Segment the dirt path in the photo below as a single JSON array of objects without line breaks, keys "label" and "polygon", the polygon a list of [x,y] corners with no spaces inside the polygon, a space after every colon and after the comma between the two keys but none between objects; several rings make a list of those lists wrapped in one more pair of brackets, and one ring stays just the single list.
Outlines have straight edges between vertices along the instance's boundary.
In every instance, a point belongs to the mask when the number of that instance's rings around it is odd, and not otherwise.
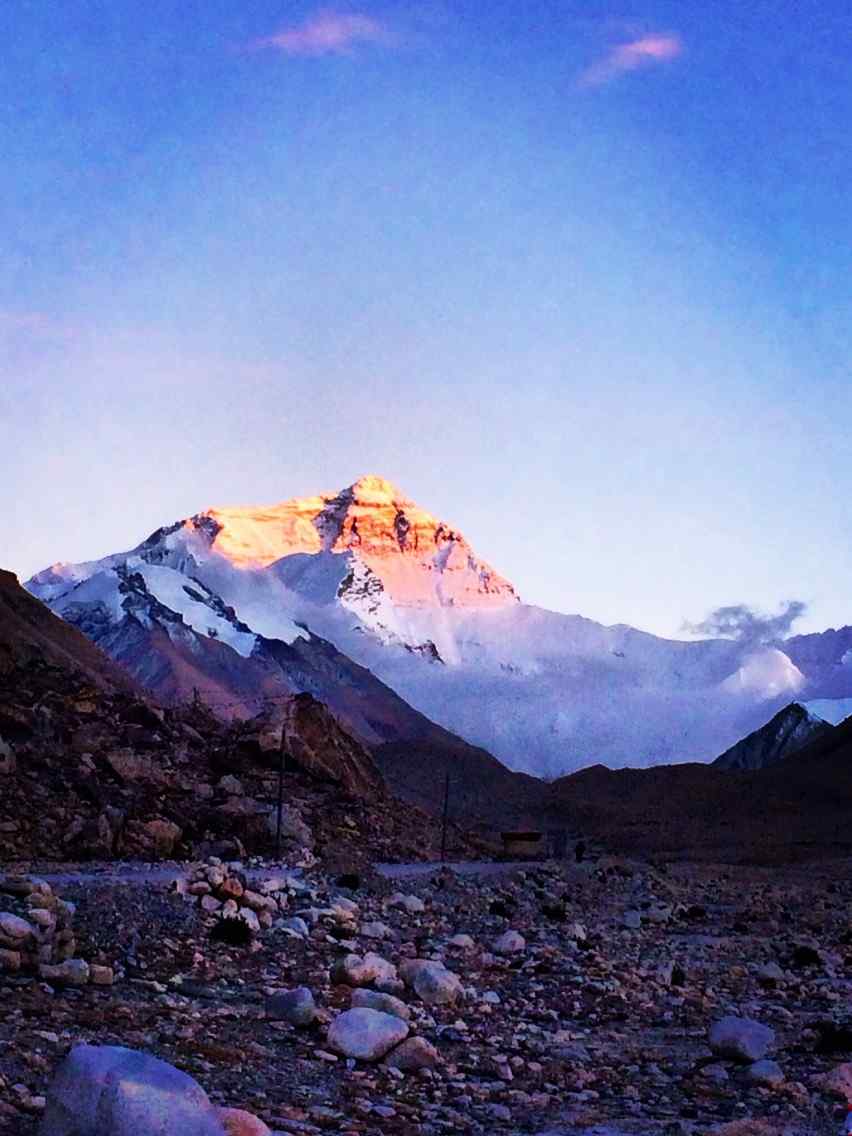
[{"label": "dirt path", "polygon": [[[53,886],[62,887],[96,884],[119,884],[131,886],[156,885],[167,885],[177,878],[186,878],[190,866],[186,863],[174,862],[153,864],[141,862],[126,862],[64,866],[56,870],[32,870],[25,873],[45,880]],[[388,879],[402,880],[422,878],[445,868],[463,876],[497,877],[531,866],[526,862],[463,861],[443,864],[439,862],[419,862],[396,864],[376,864],[376,872]],[[301,869],[294,869],[283,863],[270,862],[260,866],[245,868],[245,875],[253,881],[280,873],[300,874]]]}]

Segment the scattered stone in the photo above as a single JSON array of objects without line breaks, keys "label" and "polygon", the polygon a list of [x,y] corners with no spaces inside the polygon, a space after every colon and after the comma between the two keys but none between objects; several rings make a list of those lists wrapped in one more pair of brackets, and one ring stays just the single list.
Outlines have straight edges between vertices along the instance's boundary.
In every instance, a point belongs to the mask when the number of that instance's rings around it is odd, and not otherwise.
[{"label": "scattered stone", "polygon": [[90,966],[82,959],[68,959],[57,965],[42,964],[39,970],[40,977],[47,982],[71,986],[86,986],[90,980]]},{"label": "scattered stone", "polygon": [[411,1016],[410,1008],[401,1000],[395,996],[363,988],[355,988],[352,994],[351,1004],[353,1008],[365,1007],[396,1016],[405,1021],[409,1021]]},{"label": "scattered stone", "polygon": [[426,1005],[436,1005],[451,1004],[461,999],[464,993],[462,984],[458,976],[447,968],[438,960],[414,959],[404,962],[400,968],[400,976],[405,984],[413,989]]},{"label": "scattered stone", "polygon": [[288,931],[302,938],[307,938],[310,932],[308,925],[301,917],[295,916],[280,921],[279,925],[283,930]]},{"label": "scattered stone", "polygon": [[825,1074],[817,1075],[812,1079],[817,1088],[831,1096],[839,1098],[852,1104],[852,1062],[847,1062],[836,1066]]},{"label": "scattered stone", "polygon": [[227,1136],[272,1136],[271,1131],[267,1125],[256,1116],[243,1110],[238,1109],[220,1108],[217,1112],[217,1117]]},{"label": "scattered stone", "polygon": [[4,941],[11,946],[16,946],[25,940],[35,936],[35,928],[23,918],[7,912],[1,912],[0,917],[0,942]]},{"label": "scattered stone", "polygon": [[770,962],[760,967],[757,973],[759,981],[767,985],[774,986],[778,981],[783,981],[785,976],[782,968],[775,962]]},{"label": "scattered stone", "polygon": [[453,947],[457,949],[466,951],[475,949],[475,942],[471,936],[466,934],[455,934],[449,941],[449,946]]},{"label": "scattered stone", "polygon": [[492,949],[496,954],[507,955],[521,952],[525,950],[526,946],[526,941],[522,935],[516,931],[512,930],[506,930],[494,943]]},{"label": "scattered stone", "polygon": [[379,940],[384,940],[392,937],[392,929],[382,922],[376,921],[362,924],[360,928],[360,934],[367,938]]},{"label": "scattered stone", "polygon": [[440,1058],[436,1048],[422,1037],[416,1036],[407,1039],[389,1053],[385,1060],[385,1064],[405,1072],[413,1072],[423,1069],[433,1069],[439,1064]]},{"label": "scattered stone", "polygon": [[709,1042],[713,1051],[719,1055],[750,1064],[760,1061],[775,1044],[775,1033],[771,1028],[751,1019],[728,1016],[714,1023],[709,1032]]},{"label": "scattered stone", "polygon": [[286,1021],[295,1026],[300,1027],[308,1026],[316,1019],[317,1010],[313,994],[307,987],[299,987],[294,989],[277,993],[269,997],[266,1002],[265,1010],[267,1018],[273,1020]]},{"label": "scattered stone", "polygon": [[349,954],[338,960],[332,968],[331,977],[333,983],[356,987],[389,982],[393,983],[397,978],[397,971],[395,966],[377,954],[369,952],[363,957],[353,954]]},{"label": "scattered stone", "polygon": [[765,1087],[775,1087],[784,1083],[785,1079],[784,1073],[777,1063],[768,1059],[762,1059],[751,1064],[746,1071],[746,1075],[750,1081]]},{"label": "scattered stone", "polygon": [[341,1013],[332,1023],[328,1032],[328,1043],[331,1049],[347,1057],[351,1057],[369,1062],[378,1061],[408,1035],[408,1025],[399,1017],[368,1008],[356,1008]]}]

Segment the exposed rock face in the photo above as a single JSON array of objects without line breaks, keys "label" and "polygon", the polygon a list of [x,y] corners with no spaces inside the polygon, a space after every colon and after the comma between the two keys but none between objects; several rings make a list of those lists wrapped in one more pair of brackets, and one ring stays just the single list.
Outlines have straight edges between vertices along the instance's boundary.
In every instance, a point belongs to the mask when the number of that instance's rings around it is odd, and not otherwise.
[{"label": "exposed rock face", "polygon": [[[154,703],[87,638],[22,589],[13,575],[0,572],[0,851],[0,859],[160,858],[219,855],[232,859],[274,847],[274,825],[268,823],[277,798],[277,752],[261,744],[269,720],[227,725],[199,703],[164,709]],[[419,858],[440,838],[435,823],[401,801],[388,809],[390,799],[369,754],[318,701],[305,694],[286,716],[288,745],[296,758],[287,768],[283,834],[289,845],[310,845],[353,866],[372,852],[378,859]],[[343,665],[330,647],[328,681],[339,684]],[[376,680],[390,706],[421,718]],[[359,697],[347,688],[350,705]],[[382,707],[370,705],[381,720]]]},{"label": "exposed rock face", "polygon": [[240,567],[265,567],[283,558],[301,554],[351,554],[349,570],[341,583],[342,592],[351,592],[353,602],[368,602],[371,593],[385,592],[396,604],[434,603],[476,605],[500,605],[518,600],[512,585],[476,556],[461,534],[419,507],[391,483],[377,476],[365,476],[338,493],[291,500],[269,508],[212,509],[187,524],[204,524],[216,531],[210,547]]},{"label": "exposed rock face", "polygon": [[260,739],[261,748],[269,752],[276,752],[282,744],[288,757],[308,773],[334,782],[355,795],[383,795],[386,791],[383,779],[370,753],[350,734],[343,730],[328,709],[309,694],[303,692],[271,709]]},{"label": "exposed rock face", "polygon": [[800,703],[792,703],[777,714],[764,726],[750,734],[721,755],[713,764],[720,769],[757,770],[778,762],[832,732],[832,726],[811,714]]}]

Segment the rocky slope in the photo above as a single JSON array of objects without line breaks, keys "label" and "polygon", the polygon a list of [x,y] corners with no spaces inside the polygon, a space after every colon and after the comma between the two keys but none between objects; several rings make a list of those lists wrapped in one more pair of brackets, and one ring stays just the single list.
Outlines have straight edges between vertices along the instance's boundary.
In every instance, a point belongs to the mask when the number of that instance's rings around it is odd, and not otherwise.
[{"label": "rocky slope", "polygon": [[[410,806],[393,800],[369,751],[308,693],[277,702],[254,719],[225,724],[197,701],[177,708],[160,708],[84,636],[21,589],[13,575],[3,572],[0,576],[0,860],[186,856],[216,846],[232,854],[271,849],[281,740],[287,755],[284,846],[305,845],[316,854],[359,863],[369,854],[386,859],[418,857],[435,852],[440,839],[437,823]],[[465,838],[454,831],[454,844],[466,849]]]}]

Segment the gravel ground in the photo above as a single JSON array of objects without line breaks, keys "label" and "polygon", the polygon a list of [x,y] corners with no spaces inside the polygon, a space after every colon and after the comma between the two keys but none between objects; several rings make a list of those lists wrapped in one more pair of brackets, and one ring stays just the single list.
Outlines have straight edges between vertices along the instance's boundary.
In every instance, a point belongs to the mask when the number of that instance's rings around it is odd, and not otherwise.
[{"label": "gravel ground", "polygon": [[[826,1024],[852,1025],[852,886],[848,861],[779,870],[684,865],[664,871],[645,864],[603,859],[587,866],[527,866],[486,878],[450,871],[395,882],[369,875],[358,890],[346,891],[311,870],[303,876],[315,893],[292,898],[291,913],[311,906],[322,911],[305,941],[273,927],[241,949],[210,941],[210,923],[195,904],[150,881],[132,887],[114,878],[69,882],[62,894],[78,903],[77,928],[82,957],[117,968],[113,987],[55,988],[26,976],[0,978],[0,1133],[33,1136],[49,1075],[74,1042],[119,1043],[154,1053],[194,1075],[218,1103],[249,1109],[280,1133],[518,1134],[584,1131],[594,1125],[631,1133],[685,1134],[716,1131],[734,1136],[838,1132],[844,1104],[817,1080],[851,1060],[852,1032],[827,1034]],[[412,1033],[429,1041],[440,1055],[438,1067],[405,1074],[327,1052],[326,1027],[351,1002],[351,988],[330,983],[329,970],[345,953],[371,950],[395,965],[415,956],[439,958],[461,978],[466,997],[456,1004],[428,1005],[407,988]],[[772,1028],[782,1081],[767,1087],[754,1082],[744,1065],[712,1052],[707,1029],[728,1013],[753,1018]],[[301,1029],[266,1018],[263,1004],[271,990],[308,985],[320,1006],[317,1022]],[[516,953],[498,954],[494,942],[509,929],[525,940]],[[389,902],[395,886],[423,900],[422,912]],[[359,906],[353,919],[329,904],[341,894]],[[457,934],[472,936],[472,948],[450,944]],[[376,922],[386,925],[385,938],[374,936]]]}]

